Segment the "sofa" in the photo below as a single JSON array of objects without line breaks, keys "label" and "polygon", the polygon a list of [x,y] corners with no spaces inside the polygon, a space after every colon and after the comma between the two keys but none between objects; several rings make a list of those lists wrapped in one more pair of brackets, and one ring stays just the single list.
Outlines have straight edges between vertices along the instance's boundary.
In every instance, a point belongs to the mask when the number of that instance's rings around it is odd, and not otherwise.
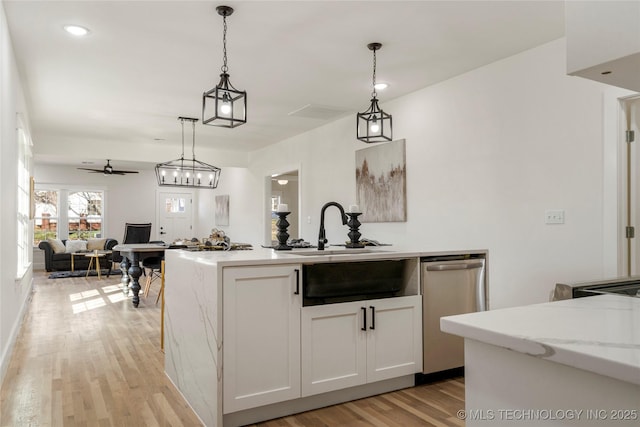
[{"label": "sofa", "polygon": [[[102,239],[87,239],[86,246],[83,250],[81,242],[64,240],[48,239],[40,242],[38,247],[44,251],[45,268],[47,272],[56,271],[67,271],[71,270],[71,252],[89,252],[96,249],[101,250],[110,250],[119,243],[116,239],[106,238]],[[74,270],[87,270],[90,261],[90,257],[78,257],[76,256],[74,260]],[[106,260],[109,264],[105,264],[101,259],[102,268],[109,268],[111,264],[111,255],[107,255]],[[73,247],[80,242],[80,246]]]}]

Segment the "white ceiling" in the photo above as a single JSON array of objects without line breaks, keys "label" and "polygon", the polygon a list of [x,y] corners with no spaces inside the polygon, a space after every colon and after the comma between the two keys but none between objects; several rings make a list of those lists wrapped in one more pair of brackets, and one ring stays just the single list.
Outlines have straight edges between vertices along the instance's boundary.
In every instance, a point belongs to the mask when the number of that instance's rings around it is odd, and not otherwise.
[{"label": "white ceiling", "polygon": [[[367,108],[371,90],[372,54],[365,45],[375,41],[384,43],[378,54],[378,78],[391,86],[378,94],[384,109],[384,102],[560,37],[564,35],[564,1],[136,1],[29,1],[3,0],[9,29],[26,92],[35,144],[36,161],[79,165],[84,159],[102,166],[104,159],[96,158],[92,147],[113,145],[115,151],[108,155],[121,169],[127,157],[120,144],[168,144],[179,149],[181,131],[177,116],[201,117],[201,94],[217,84],[222,63],[222,19],[214,9],[219,4],[231,5],[236,12],[227,19],[229,71],[234,87],[248,92],[248,124],[232,129],[197,125],[197,145],[230,151],[252,151],[327,123],[323,119],[289,116],[291,112],[310,104],[342,111],[336,118],[347,116]],[[87,151],[63,152],[58,156],[38,156],[38,144],[62,144],[81,140]],[[63,25],[72,23],[90,28],[90,36],[79,40],[64,33]]]}]

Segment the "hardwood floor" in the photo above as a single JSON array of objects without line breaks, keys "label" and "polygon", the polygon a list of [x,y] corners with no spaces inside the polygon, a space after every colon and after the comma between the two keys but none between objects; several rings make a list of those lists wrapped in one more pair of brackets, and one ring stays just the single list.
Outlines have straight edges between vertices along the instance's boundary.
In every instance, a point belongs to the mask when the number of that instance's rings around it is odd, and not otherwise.
[{"label": "hardwood floor", "polygon": [[[48,273],[36,272],[34,276],[34,295],[20,333],[0,394],[0,427],[50,426],[102,426],[200,426],[198,419],[164,374],[163,354],[160,350],[160,305],[154,305],[160,282],[155,281],[147,298],[141,298],[140,307],[136,310],[119,289],[119,275],[99,280],[95,277],[83,278],[47,279]],[[456,378],[256,424],[256,426],[461,426],[465,424],[455,416],[457,410],[464,408],[464,380]]]}]

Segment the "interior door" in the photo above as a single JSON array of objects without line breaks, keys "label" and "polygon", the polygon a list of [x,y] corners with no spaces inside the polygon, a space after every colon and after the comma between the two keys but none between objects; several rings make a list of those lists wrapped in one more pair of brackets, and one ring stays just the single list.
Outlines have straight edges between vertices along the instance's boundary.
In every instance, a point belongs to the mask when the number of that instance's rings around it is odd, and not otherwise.
[{"label": "interior door", "polygon": [[189,239],[193,237],[193,220],[192,209],[193,193],[188,191],[182,192],[169,192],[159,191],[157,195],[157,220],[158,226],[156,229],[158,234],[157,239],[169,243],[179,239]]},{"label": "interior door", "polygon": [[638,166],[640,162],[640,151],[637,146],[640,141],[640,98],[636,97],[625,101],[624,106],[625,127],[624,138],[625,147],[621,151],[621,156],[623,160],[620,164],[620,171],[619,180],[622,190],[620,199],[621,203],[619,216],[622,228],[621,232],[624,240],[622,251],[623,255],[623,275],[638,275],[638,254],[640,254],[640,238],[635,236],[640,230],[638,226],[640,222],[640,191]]}]

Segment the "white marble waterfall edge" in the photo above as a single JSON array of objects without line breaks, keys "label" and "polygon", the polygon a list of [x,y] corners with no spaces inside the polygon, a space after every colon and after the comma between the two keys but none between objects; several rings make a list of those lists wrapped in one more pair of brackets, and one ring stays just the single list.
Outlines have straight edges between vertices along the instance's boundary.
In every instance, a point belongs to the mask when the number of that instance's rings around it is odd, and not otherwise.
[{"label": "white marble waterfall edge", "polygon": [[222,342],[217,338],[221,336],[221,319],[218,311],[219,289],[214,282],[205,280],[205,277],[216,278],[217,270],[215,263],[185,261],[182,251],[167,251],[166,255],[167,265],[172,266],[165,271],[165,372],[206,426],[222,425],[218,408],[222,408],[221,401],[220,378],[222,373],[220,365]]}]

